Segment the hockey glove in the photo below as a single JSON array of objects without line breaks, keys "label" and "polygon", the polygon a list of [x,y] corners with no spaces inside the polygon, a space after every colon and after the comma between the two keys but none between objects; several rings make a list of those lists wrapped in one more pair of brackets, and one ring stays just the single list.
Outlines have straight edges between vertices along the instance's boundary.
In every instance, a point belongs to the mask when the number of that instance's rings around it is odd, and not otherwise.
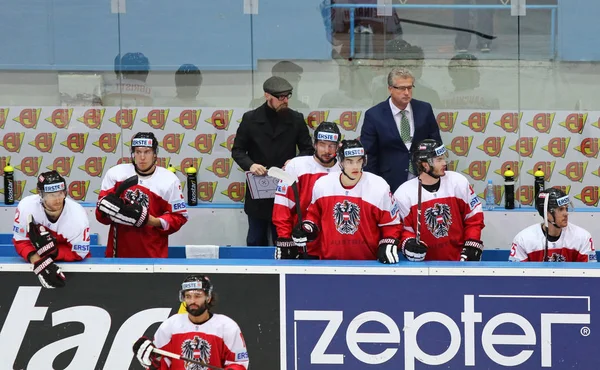
[{"label": "hockey glove", "polygon": [[103,214],[107,216],[114,216],[120,212],[122,208],[125,204],[123,200],[115,195],[116,194],[111,193],[99,200],[98,205],[98,210]]},{"label": "hockey glove", "polygon": [[399,242],[397,239],[391,238],[385,238],[380,240],[378,248],[377,257],[379,262],[386,264],[394,264],[399,262],[398,253],[397,249]]},{"label": "hockey glove", "polygon": [[310,221],[303,221],[300,226],[296,225],[292,232],[292,238],[295,244],[300,247],[306,247],[306,243],[312,241],[316,239],[318,235],[318,229],[317,225]]},{"label": "hockey glove", "polygon": [[129,226],[140,227],[144,226],[147,222],[149,217],[147,207],[135,203],[126,204],[119,210],[121,211],[110,218],[113,222]]},{"label": "hockey glove", "polygon": [[55,264],[53,260],[49,255],[40,259],[34,263],[34,267],[33,271],[37,276],[42,286],[49,289],[57,288],[61,288],[65,286],[65,277],[60,268]]},{"label": "hockey glove", "polygon": [[276,243],[275,259],[299,259],[302,252],[302,248],[297,246],[291,238],[277,238]]},{"label": "hockey glove", "polygon": [[152,341],[148,338],[143,336],[136,341],[133,346],[133,351],[136,357],[136,358],[143,367],[150,370],[156,370],[160,369],[160,356],[153,352],[153,349],[156,348]]},{"label": "hockey glove", "polygon": [[465,241],[464,246],[461,253],[461,261],[480,261],[484,246],[481,240],[469,239]]},{"label": "hockey glove", "polygon": [[420,262],[424,260],[426,256],[427,250],[427,246],[422,242],[417,242],[415,238],[409,238],[404,241],[402,245],[402,252],[406,259],[410,261],[416,262]]},{"label": "hockey glove", "polygon": [[27,230],[28,235],[31,242],[35,248],[39,256],[43,258],[44,257],[49,256],[52,258],[56,258],[58,254],[57,242],[53,235],[42,225],[36,225],[32,215],[29,215]]}]

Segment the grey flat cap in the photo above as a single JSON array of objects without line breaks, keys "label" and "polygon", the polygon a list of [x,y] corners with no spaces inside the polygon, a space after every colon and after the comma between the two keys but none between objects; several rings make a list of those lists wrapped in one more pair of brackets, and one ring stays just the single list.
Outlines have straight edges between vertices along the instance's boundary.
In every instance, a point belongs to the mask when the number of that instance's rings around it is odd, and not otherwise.
[{"label": "grey flat cap", "polygon": [[293,89],[292,85],[285,79],[281,77],[276,76],[272,76],[264,82],[263,87],[264,92],[268,93],[272,95],[278,95],[291,92]]}]

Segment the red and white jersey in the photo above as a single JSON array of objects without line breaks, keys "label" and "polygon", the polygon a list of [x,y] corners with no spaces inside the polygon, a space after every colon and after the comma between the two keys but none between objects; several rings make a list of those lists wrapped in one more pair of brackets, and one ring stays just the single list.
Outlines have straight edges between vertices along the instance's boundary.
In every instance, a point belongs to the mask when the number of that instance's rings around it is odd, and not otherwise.
[{"label": "red and white jersey", "polygon": [[69,198],[65,198],[64,208],[57,221],[53,223],[49,220],[43,207],[40,195],[36,194],[25,197],[19,203],[15,215],[13,227],[13,243],[20,256],[27,260],[27,256],[32,252],[36,251],[27,234],[27,230],[29,215],[33,216],[35,224],[44,226],[55,238],[57,242],[58,254],[56,261],[79,261],[89,256],[90,250],[90,232],[88,215],[83,207],[75,201]]},{"label": "red and white jersey", "polygon": [[[213,314],[209,320],[201,324],[195,324],[190,321],[187,313],[172,315],[160,325],[155,335],[154,343],[157,348],[189,358],[196,359],[217,367],[235,370],[247,370],[249,365],[249,358],[245,342],[240,329],[236,322],[227,316],[219,314]],[[196,369],[183,361],[163,357],[161,361],[161,370],[179,370]],[[203,368],[197,365],[198,370]]]},{"label": "red and white jersey", "polygon": [[149,106],[153,105],[152,89],[145,82],[131,79],[125,79],[117,80],[115,79],[105,85],[102,100],[103,106],[119,106],[128,107]]},{"label": "red and white jersey", "polygon": [[[300,208],[305,216],[311,202],[313,186],[319,178],[329,173],[340,172],[340,168],[337,163],[330,167],[325,167],[312,156],[303,156],[293,158],[285,167],[286,172],[298,178],[297,186],[300,199]],[[276,228],[278,237],[287,238],[291,238],[292,230],[297,221],[296,206],[296,200],[291,186],[280,181],[275,195],[272,221]],[[307,252],[312,255],[317,255],[318,251],[318,239],[307,244]]]},{"label": "red and white jersey", "polygon": [[[429,246],[425,260],[440,260],[459,261],[464,242],[468,239],[481,240],[481,232],[484,227],[484,220],[481,202],[464,176],[454,171],[446,171],[445,176],[440,178],[440,188],[435,192],[431,193],[424,188],[422,189],[421,224],[420,232],[422,242]],[[400,213],[404,227],[402,234],[402,241],[416,236],[418,193],[418,178],[413,178],[400,186],[394,194],[399,203]]]},{"label": "red and white jersey", "polygon": [[379,241],[384,238],[399,238],[402,226],[398,213],[398,206],[387,183],[382,177],[364,171],[357,184],[351,188],[346,188],[341,184],[340,173],[332,173],[322,177],[316,181],[313,189],[312,200],[305,219],[313,222],[319,227],[320,241],[320,251],[318,255],[323,259],[350,260],[376,260]]},{"label": "red and white jersey", "polygon": [[[591,235],[588,231],[569,222],[566,227],[562,229],[561,234],[558,240],[554,242],[548,240],[548,260],[554,262],[597,262],[596,254]],[[542,228],[541,224],[537,223],[526,228],[519,232],[515,237],[512,244],[509,261],[518,261],[543,262],[546,243],[546,238]]]},{"label": "red and white jersey", "polygon": [[[168,258],[168,235],[176,232],[187,222],[188,216],[186,204],[183,197],[180,182],[176,175],[164,168],[157,166],[155,172],[149,176],[139,176],[138,184],[127,189],[121,197],[147,207],[149,214],[160,219],[163,229],[151,226],[147,224],[140,228],[115,223],[117,234],[117,257],[144,258]],[[119,184],[128,178],[136,174],[133,164],[121,164],[113,167],[108,170],[102,182],[99,199],[110,193],[114,193]],[[110,227],[106,253],[106,257],[113,257],[114,227]],[[109,225],[112,221],[96,209],[96,217],[99,222]]]}]

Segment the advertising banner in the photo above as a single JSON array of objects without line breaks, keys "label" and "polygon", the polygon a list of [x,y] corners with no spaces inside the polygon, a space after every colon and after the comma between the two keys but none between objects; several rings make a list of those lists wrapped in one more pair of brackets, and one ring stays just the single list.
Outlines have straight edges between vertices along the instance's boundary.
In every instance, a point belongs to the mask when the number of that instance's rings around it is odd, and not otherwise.
[{"label": "advertising banner", "polygon": [[551,369],[600,369],[600,359],[596,355],[599,337],[596,322],[599,314],[600,284],[599,279],[574,277],[523,277],[422,276],[299,275],[287,274],[286,279],[286,336],[287,370],[321,369],[326,370],[402,369],[409,370],[438,369]]},{"label": "advertising banner", "polygon": [[[141,107],[137,108],[101,107],[0,107],[0,177],[7,162],[15,168],[16,200],[35,192],[37,174],[54,168],[67,179],[69,196],[77,201],[96,202],[102,178],[108,169],[117,164],[130,162],[130,141],[134,133],[152,131],[159,142],[158,165],[165,167],[172,165],[176,170],[185,192],[185,169],[191,166],[196,168],[198,176],[198,201],[205,204],[216,203],[242,204],[246,184],[244,173],[231,157],[231,150],[242,116],[249,108],[225,107],[221,108]],[[488,179],[494,180],[496,204],[503,204],[503,173],[509,166],[516,174],[515,201],[525,206],[533,205],[533,174],[537,168],[543,169],[548,185],[559,187],[570,195],[576,207],[597,207],[599,199],[600,173],[597,161],[599,151],[600,112],[543,111],[457,110],[446,109],[435,112],[444,143],[451,153],[449,168],[465,175],[479,196],[483,199]],[[331,121],[339,125],[344,139],[359,138],[365,110],[336,108],[315,110],[301,110],[310,133],[323,121]]]},{"label": "advertising banner", "polygon": [[[2,272],[0,276],[2,283],[2,294],[0,298],[0,370],[26,369],[47,370],[89,370],[142,369],[133,357],[132,344],[142,335],[153,336],[160,323],[177,312],[179,305],[178,293],[182,282],[188,274],[121,273],[67,273],[67,285],[64,289],[43,290],[33,272]],[[236,321],[245,337],[252,368],[272,370],[280,369],[279,280],[278,275],[209,274],[218,300],[213,311],[227,315]]]}]

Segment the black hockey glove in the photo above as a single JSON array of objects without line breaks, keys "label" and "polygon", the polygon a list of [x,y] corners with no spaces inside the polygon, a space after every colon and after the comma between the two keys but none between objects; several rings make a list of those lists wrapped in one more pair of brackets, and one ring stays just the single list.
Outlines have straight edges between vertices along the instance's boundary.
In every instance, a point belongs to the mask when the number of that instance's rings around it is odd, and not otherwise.
[{"label": "black hockey glove", "polygon": [[34,267],[33,271],[37,276],[42,286],[49,289],[57,288],[61,288],[65,286],[65,277],[60,268],[55,264],[53,260],[50,256],[46,256],[34,263]]},{"label": "black hockey glove", "polygon": [[275,259],[299,259],[303,251],[303,247],[298,247],[291,238],[278,238],[275,243],[276,244]]},{"label": "black hockey glove", "polygon": [[130,203],[123,206],[118,213],[113,216],[110,216],[110,218],[113,222],[125,225],[137,227],[142,227],[147,223],[149,216],[148,212],[147,207],[140,205],[136,203]]},{"label": "black hockey glove", "polygon": [[402,245],[402,252],[406,259],[410,261],[416,262],[420,262],[424,260],[426,256],[427,250],[427,245],[421,241],[418,244],[415,238],[409,238],[404,241]]},{"label": "black hockey glove", "polygon": [[28,221],[27,232],[30,240],[32,244],[35,248],[39,256],[43,258],[44,257],[49,256],[52,258],[56,258],[58,254],[57,242],[53,235],[42,225],[36,225],[32,215],[29,215]]},{"label": "black hockey glove", "polygon": [[124,200],[118,197],[114,193],[110,193],[98,201],[98,210],[103,214],[107,216],[114,216],[120,212],[122,207],[125,205]]},{"label": "black hockey glove", "polygon": [[461,253],[461,261],[480,261],[481,257],[484,247],[483,242],[479,240],[469,239],[465,241],[464,246]]},{"label": "black hockey glove", "polygon": [[310,221],[303,221],[300,226],[296,225],[292,232],[292,238],[295,244],[300,247],[306,247],[306,243],[313,241],[317,238],[318,234],[318,229],[317,225]]},{"label": "black hockey glove", "polygon": [[160,369],[160,363],[161,359],[159,355],[153,352],[153,349],[156,348],[153,342],[147,337],[143,336],[136,341],[133,346],[133,351],[137,360],[138,360],[143,367],[149,370],[156,370]]},{"label": "black hockey glove", "polygon": [[392,238],[385,238],[379,241],[377,256],[379,262],[386,264],[394,264],[399,262],[398,253],[398,248],[399,240]]}]

